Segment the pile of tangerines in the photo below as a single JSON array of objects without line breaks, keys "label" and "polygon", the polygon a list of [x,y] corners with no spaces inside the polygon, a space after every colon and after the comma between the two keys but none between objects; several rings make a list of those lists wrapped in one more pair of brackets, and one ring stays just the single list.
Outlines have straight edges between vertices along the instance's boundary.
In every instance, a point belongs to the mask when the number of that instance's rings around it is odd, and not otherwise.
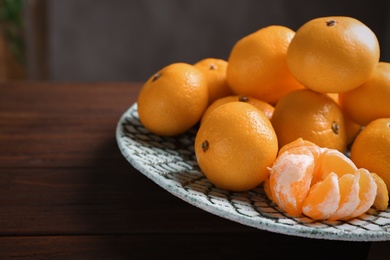
[{"label": "pile of tangerines", "polygon": [[274,25],[263,28],[240,39],[233,47],[227,61],[215,58],[206,58],[194,64],[174,63],[163,68],[148,79],[142,87],[137,101],[139,117],[143,125],[151,132],[165,136],[176,136],[198,126],[194,147],[197,161],[204,175],[216,186],[223,189],[240,192],[262,185],[268,197],[287,213],[293,216],[304,214],[314,219],[348,219],[361,215],[372,207],[385,211],[388,207],[390,184],[390,63],[380,61],[380,48],[375,34],[365,24],[351,17],[320,17],[303,24],[296,32],[284,26]]}]

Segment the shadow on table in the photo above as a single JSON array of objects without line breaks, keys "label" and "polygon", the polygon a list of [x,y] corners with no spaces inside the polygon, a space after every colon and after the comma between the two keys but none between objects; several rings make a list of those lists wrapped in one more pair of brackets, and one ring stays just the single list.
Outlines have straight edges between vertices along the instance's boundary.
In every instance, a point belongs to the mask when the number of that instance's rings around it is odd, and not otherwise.
[{"label": "shadow on table", "polygon": [[366,259],[368,254],[371,243],[361,242],[351,242],[309,239],[284,235],[260,230],[221,218],[186,203],[163,189],[136,170],[125,160],[118,147],[115,138],[110,138],[101,143],[93,163],[96,167],[86,170],[85,175],[90,186],[79,195],[85,200],[81,215],[88,235],[93,236],[91,240],[100,250],[93,253],[100,256],[137,257],[203,258],[239,257],[252,256],[272,256],[276,258],[286,258],[294,255],[302,257],[307,256],[316,256],[316,259],[336,259],[340,258]]}]

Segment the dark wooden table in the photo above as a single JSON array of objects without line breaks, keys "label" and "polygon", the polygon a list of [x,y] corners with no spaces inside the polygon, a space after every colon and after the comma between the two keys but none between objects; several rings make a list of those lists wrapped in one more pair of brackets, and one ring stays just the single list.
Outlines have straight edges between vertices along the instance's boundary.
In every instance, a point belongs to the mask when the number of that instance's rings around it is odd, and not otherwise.
[{"label": "dark wooden table", "polygon": [[264,231],[239,224],[208,213],[177,198],[161,188],[133,168],[121,155],[115,139],[115,128],[120,117],[136,100],[141,83],[65,83],[43,82],[15,82],[0,84],[0,258],[97,259],[229,259],[233,257],[243,259],[268,257],[266,259],[290,259],[294,257],[317,259],[382,259],[390,259],[389,242],[348,242],[301,238]]}]

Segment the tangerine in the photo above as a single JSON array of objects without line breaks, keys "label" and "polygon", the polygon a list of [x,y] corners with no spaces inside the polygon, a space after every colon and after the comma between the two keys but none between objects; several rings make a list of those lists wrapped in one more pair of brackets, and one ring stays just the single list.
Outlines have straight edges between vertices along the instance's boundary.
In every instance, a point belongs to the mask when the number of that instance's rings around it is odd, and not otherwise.
[{"label": "tangerine", "polygon": [[377,119],[368,124],[358,135],[352,145],[350,155],[351,159],[358,167],[365,168],[371,172],[374,172],[382,178],[386,184],[388,190],[390,190],[390,118],[380,118],[382,119]]},{"label": "tangerine", "polygon": [[308,88],[323,93],[336,93],[345,92],[353,89],[364,83],[371,75],[375,67],[379,63],[380,51],[379,44],[376,36],[372,30],[360,21],[352,17],[340,16],[332,17],[321,17],[310,20],[301,26],[297,31],[288,48],[287,55],[287,61],[288,67],[296,79]]},{"label": "tangerine", "polygon": [[195,125],[200,119],[208,104],[208,93],[207,82],[202,71],[192,65],[185,63],[173,63],[163,68],[148,79],[142,87],[138,96],[138,111],[140,120],[145,127],[150,131],[156,134],[164,136],[174,136],[183,133]]},{"label": "tangerine", "polygon": [[342,108],[346,113],[346,114],[351,120],[360,125],[364,126],[376,119],[390,117],[390,63],[386,62],[380,62],[376,67],[371,77],[359,87],[347,92],[339,94],[340,102]]},{"label": "tangerine", "polygon": [[251,97],[243,95],[231,95],[218,99],[208,106],[202,117],[202,120],[217,107],[218,107],[229,102],[245,102],[255,106],[257,108],[265,114],[268,119],[271,119],[274,109],[274,107],[268,103],[258,99]]},{"label": "tangerine", "polygon": [[218,99],[233,94],[226,80],[227,61],[222,59],[212,58],[206,58],[201,60],[194,64],[194,66],[202,70],[206,78],[209,92],[209,104]]},{"label": "tangerine", "polygon": [[261,29],[242,38],[234,45],[228,58],[227,77],[227,81],[234,94],[251,96],[264,101],[273,105],[284,95],[292,90],[303,88],[303,86],[293,77],[288,68],[286,63],[287,49],[295,33],[293,30],[283,26],[273,25]]},{"label": "tangerine", "polygon": [[328,97],[329,96],[340,106],[342,111],[343,111],[344,118],[346,130],[347,140],[347,145],[350,146],[353,142],[360,131],[362,127],[362,126],[354,122],[347,114],[344,110],[340,103],[339,93],[328,93]]},{"label": "tangerine", "polygon": [[343,113],[337,103],[327,95],[316,92],[309,89],[302,89],[293,91],[287,94],[279,100],[275,107],[271,121],[278,138],[279,148],[299,138],[312,142],[320,146],[339,150],[343,152],[346,150],[347,140],[346,130]]},{"label": "tangerine", "polygon": [[254,106],[244,102],[229,102],[218,107],[203,120],[195,137],[195,155],[200,168],[209,181],[220,188],[233,191],[243,191],[251,189],[259,185],[268,177],[269,173],[267,167],[271,166],[275,159],[278,151],[277,138],[269,120],[265,115]]}]

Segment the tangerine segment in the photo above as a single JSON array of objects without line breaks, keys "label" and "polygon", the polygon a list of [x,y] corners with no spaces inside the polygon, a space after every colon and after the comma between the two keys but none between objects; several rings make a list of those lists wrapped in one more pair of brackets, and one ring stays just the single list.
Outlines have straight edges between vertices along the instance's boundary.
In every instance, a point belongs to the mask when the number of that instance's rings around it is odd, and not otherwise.
[{"label": "tangerine segment", "polygon": [[373,176],[377,185],[377,194],[374,203],[374,207],[378,210],[385,210],[388,208],[389,196],[388,190],[386,184],[382,178],[378,175],[375,173],[371,173]]},{"label": "tangerine segment", "polygon": [[348,219],[356,217],[364,213],[373,205],[376,195],[377,189],[377,185],[373,176],[369,171],[363,168],[361,168],[355,173],[356,175],[357,180],[358,179],[360,190],[359,188],[359,193],[360,203],[352,213],[352,214],[348,216],[343,218],[344,219]]},{"label": "tangerine segment", "polygon": [[356,172],[357,168],[353,162],[347,157],[342,153],[337,150],[329,149],[322,148],[322,152],[320,156],[316,165],[315,172],[312,184],[316,184],[319,180],[323,180],[329,173],[333,172],[337,174],[339,178],[346,174],[352,174]]},{"label": "tangerine segment", "polygon": [[304,147],[295,147],[286,152],[282,153],[278,158],[270,170],[269,184],[271,197],[273,198],[275,203],[287,213],[293,216],[299,216],[302,212],[302,205],[304,200],[309,192],[314,166],[315,158],[311,152],[303,146]]},{"label": "tangerine segment", "polygon": [[340,219],[349,219],[360,215],[365,212],[373,205],[379,210],[383,210],[387,209],[389,197],[387,188],[385,183],[378,175],[374,174],[363,168],[359,169],[354,164],[347,156],[336,150],[327,148],[322,148],[302,139],[297,140],[282,147],[270,171],[269,177],[264,184],[265,194],[272,200],[283,210],[287,213],[293,216],[304,214],[316,220],[323,219],[337,220]]},{"label": "tangerine segment", "polygon": [[287,151],[295,147],[300,147],[304,146],[311,151],[312,151],[313,155],[315,154],[316,156],[314,157],[318,158],[320,152],[320,148],[315,144],[312,142],[305,140],[301,138],[299,138],[294,141],[286,144],[282,147],[281,147],[279,151],[279,155],[280,155],[286,151]]},{"label": "tangerine segment", "polygon": [[337,174],[333,173],[328,174],[324,180],[313,185],[307,197],[303,200],[302,212],[313,219],[318,220],[323,219],[327,219],[334,214],[337,210],[339,206],[340,198],[340,193]]},{"label": "tangerine segment", "polygon": [[339,206],[336,212],[329,217],[330,220],[337,220],[347,216],[351,215],[360,203],[359,192],[359,184],[357,179],[354,174],[346,174],[338,179],[340,194],[340,201]]}]

